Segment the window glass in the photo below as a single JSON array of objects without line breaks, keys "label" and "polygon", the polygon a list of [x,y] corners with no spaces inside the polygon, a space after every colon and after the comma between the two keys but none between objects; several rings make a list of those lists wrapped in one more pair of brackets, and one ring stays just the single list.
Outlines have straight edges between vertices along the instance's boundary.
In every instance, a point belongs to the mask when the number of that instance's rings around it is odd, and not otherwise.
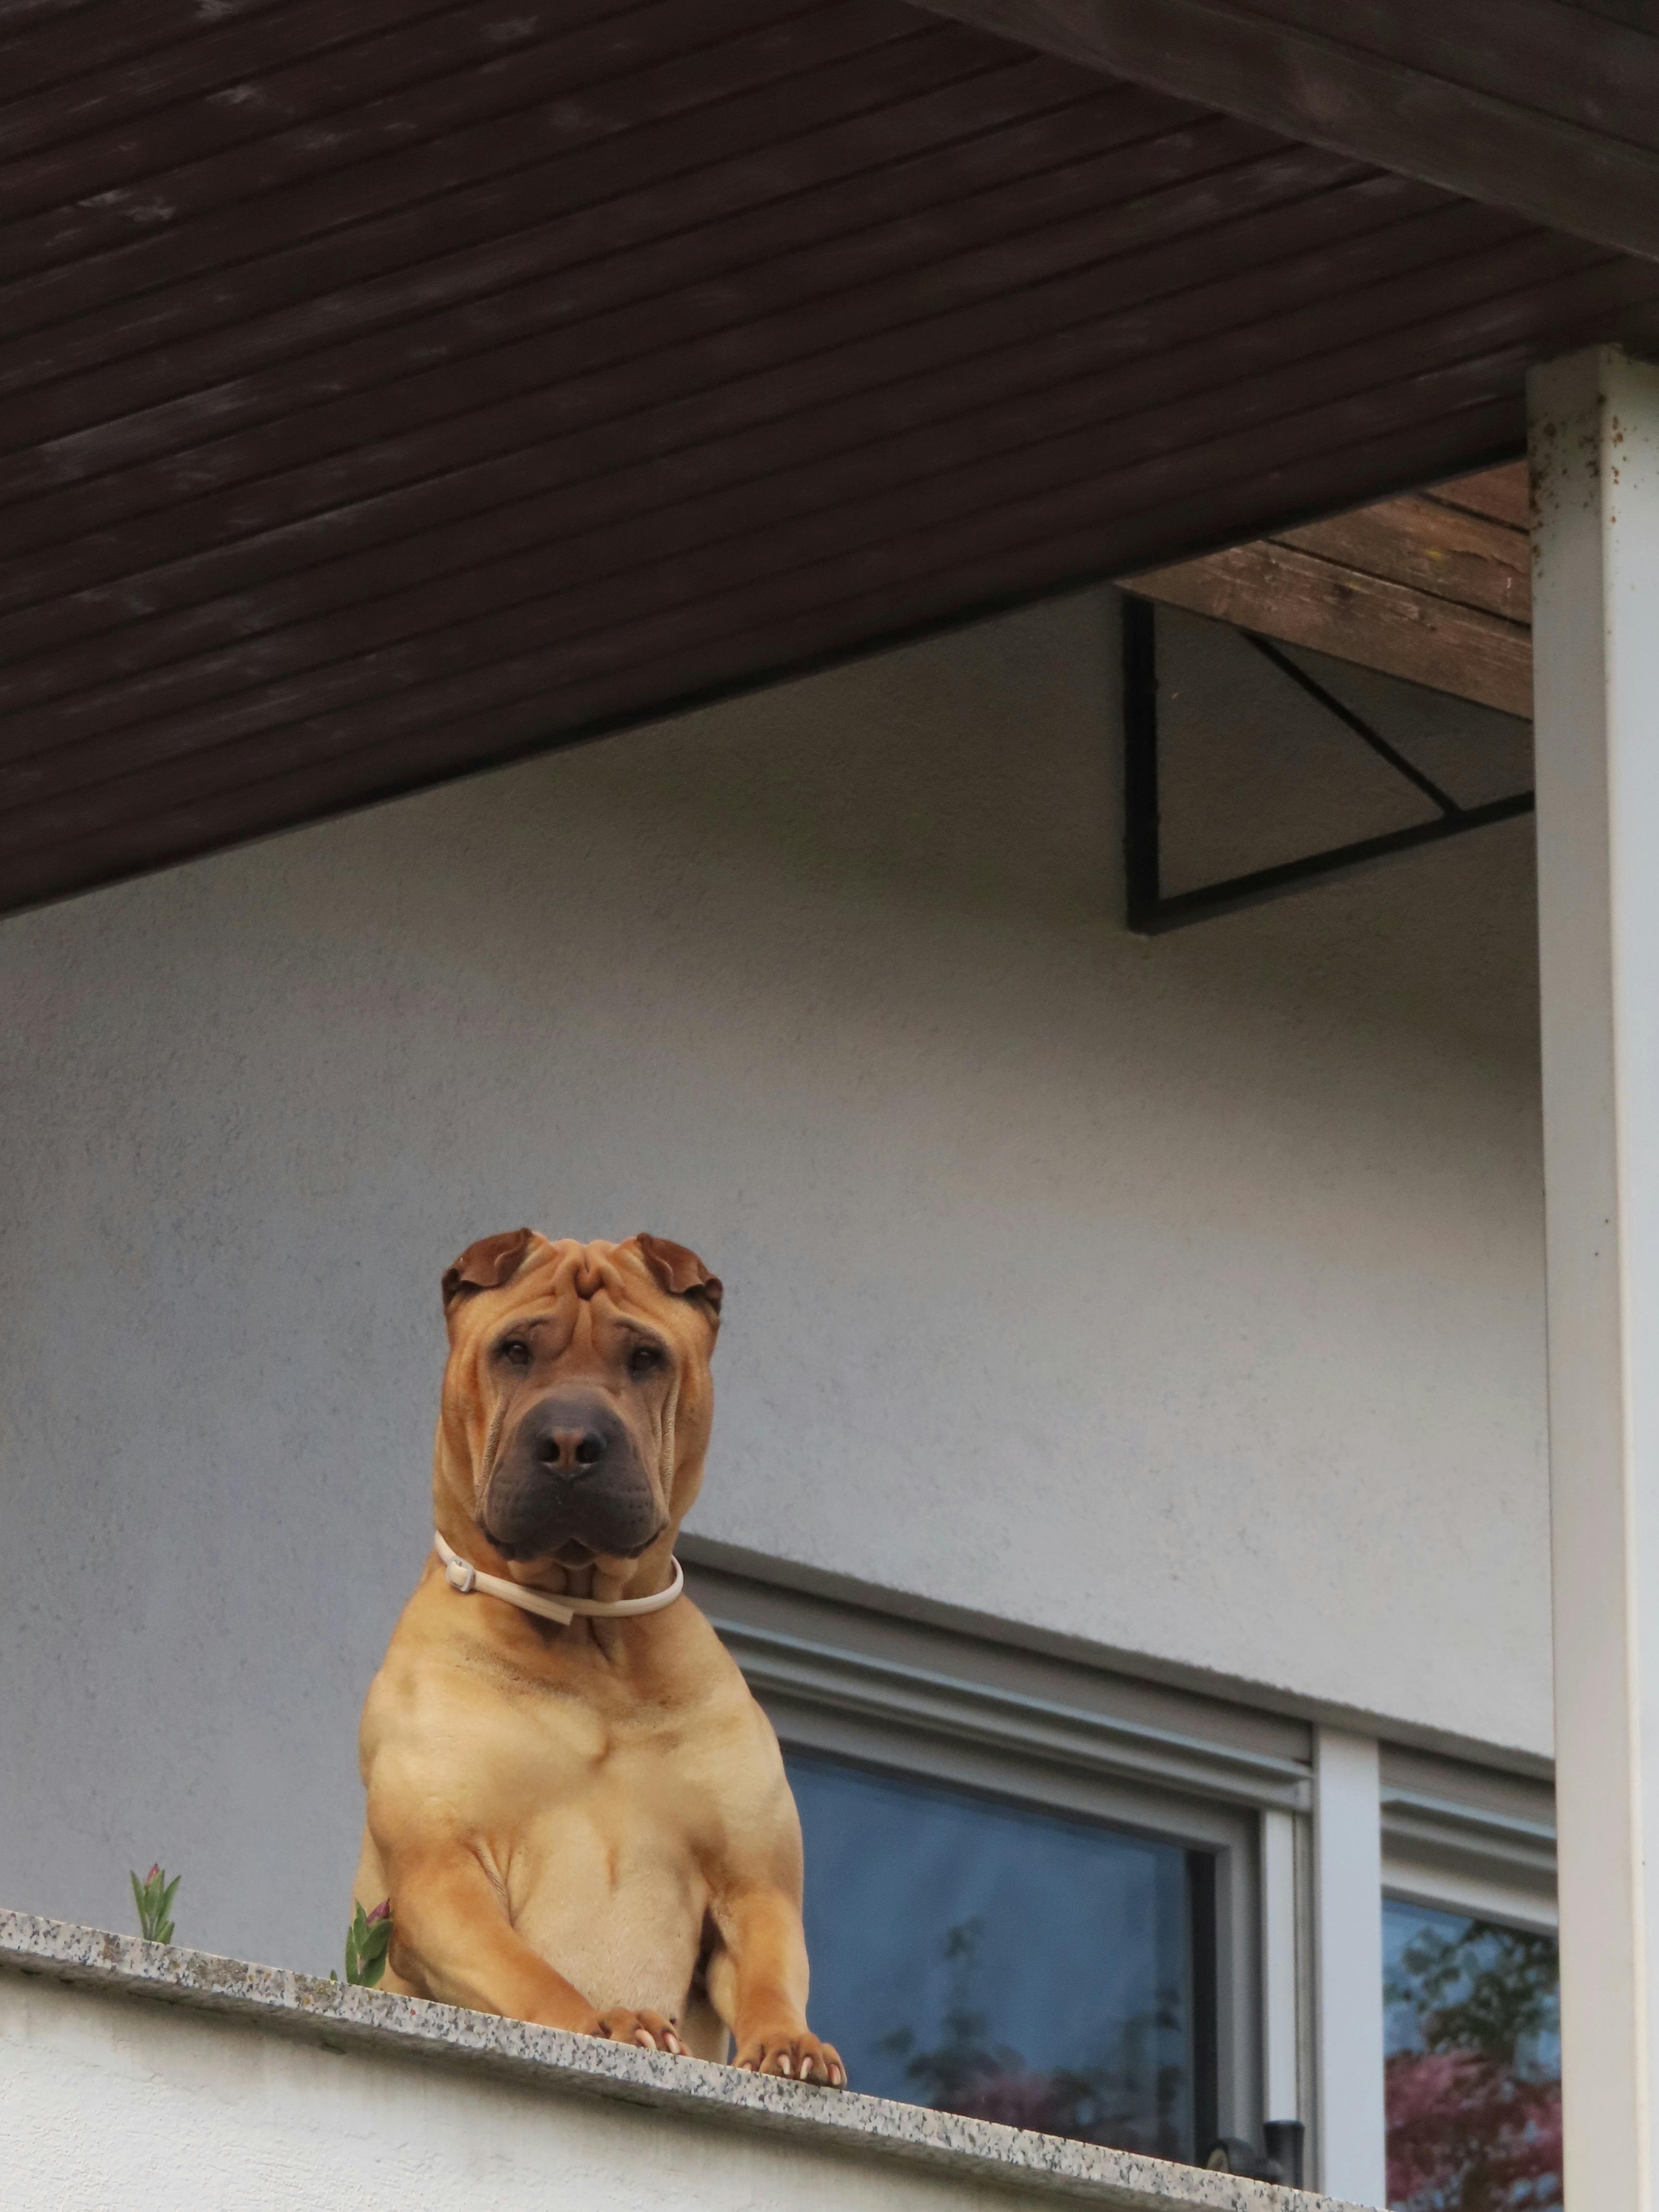
[{"label": "window glass", "polygon": [[1541,2212],[1561,2205],[1561,2124],[1558,1957],[1554,1937],[1474,1917],[1387,1899],[1384,1905],[1389,2202],[1399,2212]]},{"label": "window glass", "polygon": [[853,2087],[875,2094],[1175,2159],[1193,2157],[1196,2114],[1207,2102],[1194,2053],[1214,2047],[1194,1996],[1194,1906],[1201,1923],[1214,1862],[1181,1846],[831,1759],[792,1753],[787,1758],[805,1838],[805,1926],[812,1967],[811,2020],[846,2059]]}]

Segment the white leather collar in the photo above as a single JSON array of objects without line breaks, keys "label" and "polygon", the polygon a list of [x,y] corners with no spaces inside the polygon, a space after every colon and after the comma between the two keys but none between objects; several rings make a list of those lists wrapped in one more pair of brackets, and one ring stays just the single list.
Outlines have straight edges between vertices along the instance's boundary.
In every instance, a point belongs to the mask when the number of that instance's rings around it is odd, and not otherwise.
[{"label": "white leather collar", "polygon": [[622,1618],[647,1614],[665,1608],[681,1594],[685,1581],[678,1559],[672,1559],[673,1574],[670,1585],[662,1591],[640,1598],[603,1601],[573,1596],[557,1597],[525,1588],[507,1579],[482,1572],[459,1555],[435,1530],[434,1550],[444,1564],[448,1584],[460,1595],[481,1591],[563,1626],[576,1617]]}]

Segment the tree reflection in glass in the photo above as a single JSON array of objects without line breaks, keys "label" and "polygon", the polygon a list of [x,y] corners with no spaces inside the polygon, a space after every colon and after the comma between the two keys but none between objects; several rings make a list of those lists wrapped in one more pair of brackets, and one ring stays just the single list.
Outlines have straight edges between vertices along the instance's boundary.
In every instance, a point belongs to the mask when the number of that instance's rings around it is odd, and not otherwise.
[{"label": "tree reflection in glass", "polygon": [[1175,1991],[1162,1991],[1156,2011],[1121,2022],[1113,2054],[1094,2063],[1036,2072],[1015,2049],[990,2044],[990,2014],[974,2002],[983,1923],[975,1918],[948,1931],[944,1953],[952,1969],[952,1996],[943,2016],[941,2039],[932,2050],[918,2050],[915,2031],[904,2027],[883,2039],[883,2049],[902,2060],[906,2078],[918,2086],[917,2100],[931,2107],[1033,2130],[1173,2158],[1183,2154],[1182,2130],[1188,2085],[1184,2058],[1160,2063],[1157,2048],[1160,2034],[1181,2034],[1185,2026]]},{"label": "tree reflection in glass", "polygon": [[1551,1935],[1391,1900],[1384,1907],[1388,2041],[1386,2064],[1389,2201],[1397,2212],[1552,2212],[1562,2203],[1558,1946]]},{"label": "tree reflection in glass", "polygon": [[1194,2154],[1194,2046],[1189,1854],[1180,1846],[950,1787],[791,1751],[787,1763],[804,1821],[812,2022],[843,2053],[855,2088],[979,2118],[1174,2159]]}]

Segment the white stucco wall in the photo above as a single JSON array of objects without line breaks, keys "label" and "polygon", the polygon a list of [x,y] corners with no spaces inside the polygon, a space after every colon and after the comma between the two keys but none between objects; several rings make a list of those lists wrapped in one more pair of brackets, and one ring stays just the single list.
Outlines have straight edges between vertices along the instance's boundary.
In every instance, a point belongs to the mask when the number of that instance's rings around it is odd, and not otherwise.
[{"label": "white stucco wall", "polygon": [[[1122,929],[1110,603],[1089,596],[0,924],[7,1060],[0,1130],[7,1325],[0,1391],[0,1898],[40,1911],[125,1926],[125,1869],[157,1856],[185,1872],[180,1936],[246,1955],[327,1966],[354,1852],[356,1707],[426,1542],[428,1453],[441,1351],[437,1276],[471,1237],[528,1221],[554,1232],[671,1234],[698,1248],[729,1285],[711,1477],[695,1527],[778,1557],[1419,1729],[1540,1753],[1550,1744],[1540,1230],[1530,824],[1514,823],[1261,908],[1146,943]],[[1201,827],[1211,775],[1228,824],[1252,792],[1276,808],[1294,763],[1322,830],[1353,834],[1313,731],[1200,657],[1170,708],[1218,747],[1172,763],[1172,811]],[[1455,718],[1419,733],[1443,754],[1482,735]]]},{"label": "white stucco wall", "polygon": [[331,2212],[705,2212],[811,2204],[825,2212],[933,2212],[1053,2204],[1052,2189],[979,2183],[885,2156],[819,2147],[780,2131],[765,2136],[703,2119],[404,2057],[298,2041],[248,2025],[151,2002],[124,2002],[0,1975],[0,2159],[8,2212],[264,2212],[277,2206]]}]

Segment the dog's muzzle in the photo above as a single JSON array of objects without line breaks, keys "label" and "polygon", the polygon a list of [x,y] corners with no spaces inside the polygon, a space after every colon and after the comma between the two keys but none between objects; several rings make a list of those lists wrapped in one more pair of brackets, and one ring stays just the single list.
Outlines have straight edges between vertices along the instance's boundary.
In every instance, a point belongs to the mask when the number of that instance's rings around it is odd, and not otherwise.
[{"label": "dog's muzzle", "polygon": [[545,1558],[574,1541],[607,1556],[631,1556],[643,1550],[660,1531],[662,1520],[656,1496],[633,1436],[610,1401],[595,1393],[564,1391],[550,1394],[523,1413],[501,1449],[483,1502],[483,1524],[492,1540],[507,1558]]}]

